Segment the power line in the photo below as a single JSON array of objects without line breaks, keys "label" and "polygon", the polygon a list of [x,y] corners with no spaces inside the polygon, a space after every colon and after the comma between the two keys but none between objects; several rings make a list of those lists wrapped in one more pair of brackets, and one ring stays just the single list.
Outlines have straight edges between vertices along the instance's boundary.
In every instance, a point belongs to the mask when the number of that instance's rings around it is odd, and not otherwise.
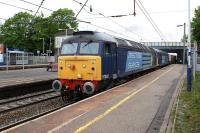
[{"label": "power line", "polygon": [[[161,39],[164,39],[165,41],[167,40],[163,33],[161,31],[158,27],[155,22],[151,17],[148,12],[139,0],[138,0],[139,2],[139,4],[136,0],[136,3],[139,7],[148,20],[151,24],[156,32],[157,32]],[[123,25],[119,24],[113,20],[109,18],[112,17],[117,17],[115,18],[120,17],[121,17],[133,15],[134,14],[122,15],[106,16],[103,14],[95,10],[93,10],[99,14],[97,15],[100,15],[104,17],[102,18],[106,18],[108,19],[125,30],[138,36],[142,38],[141,36],[135,33],[131,32],[124,27]],[[82,5],[82,3],[77,1],[78,0],[72,0],[75,2],[81,5]],[[85,6],[89,8],[87,5]]]},{"label": "power line", "polygon": [[[165,14],[174,13],[178,13],[187,12],[187,10],[173,10],[169,11],[165,11],[155,12],[151,12],[148,14]],[[114,15],[108,16],[106,17],[118,18],[127,17],[135,15],[133,14],[120,14],[118,15]],[[102,17],[98,16],[100,17],[95,17],[81,18],[84,19],[100,19],[105,17]],[[137,15],[143,15],[143,13],[141,14],[142,13],[137,13]],[[96,15],[98,14],[94,14],[92,15]],[[193,11],[195,10],[190,10]]]},{"label": "power line", "polygon": [[38,8],[34,16],[36,16],[36,15],[41,7],[43,3],[45,0],[42,0],[41,3]]},{"label": "power line", "polygon": [[75,19],[76,19],[82,10],[85,6],[87,4],[88,0],[85,1],[87,2],[84,3],[79,11],[75,17]]},{"label": "power line", "polygon": [[136,3],[141,10],[144,14],[153,27],[160,37],[160,38],[165,40],[166,41],[167,40],[163,33],[161,31],[158,27],[155,22],[151,17],[148,12],[140,1],[141,0],[137,0]]},{"label": "power line", "polygon": [[[25,3],[33,5],[39,7],[41,5],[34,4],[34,3],[23,0],[18,0],[24,2]],[[52,11],[53,13],[54,10],[47,8],[41,6],[41,8],[46,9],[44,10]]]},{"label": "power line", "polygon": [[165,41],[167,40],[165,36],[162,32],[158,27],[157,25],[148,12],[143,5],[140,0],[138,0],[144,10],[147,14],[154,25],[162,36]]},{"label": "power line", "polygon": [[24,10],[31,12],[33,12],[33,10],[28,9],[21,7],[20,7],[13,5],[3,2],[0,2],[0,4],[1,4],[13,7]]},{"label": "power line", "polygon": [[[91,23],[91,22],[90,23],[86,23],[87,24],[100,28],[100,29],[103,29],[107,31],[114,33],[116,34],[127,37],[127,38],[131,38],[131,37],[112,30],[110,29],[107,29],[108,28],[102,27],[103,26],[96,25]],[[134,39],[133,37],[132,39]],[[80,21],[81,22],[81,21]],[[85,22],[84,23],[85,23]]]},{"label": "power line", "polygon": [[2,18],[0,18],[2,20],[6,20],[8,19]]},{"label": "power line", "polygon": [[[100,15],[104,17],[105,18],[106,18],[117,25],[122,28],[126,31],[130,33],[134,34],[140,37],[140,38],[145,38],[136,33],[132,32],[128,30],[127,29],[127,28],[113,20],[101,13],[94,9],[93,10],[97,13],[99,14],[97,15]],[[83,3],[79,2],[76,0],[71,0],[81,5],[83,5]],[[85,5],[86,7],[91,8],[89,6]],[[146,39],[146,38],[144,39],[148,40],[150,39]]]}]

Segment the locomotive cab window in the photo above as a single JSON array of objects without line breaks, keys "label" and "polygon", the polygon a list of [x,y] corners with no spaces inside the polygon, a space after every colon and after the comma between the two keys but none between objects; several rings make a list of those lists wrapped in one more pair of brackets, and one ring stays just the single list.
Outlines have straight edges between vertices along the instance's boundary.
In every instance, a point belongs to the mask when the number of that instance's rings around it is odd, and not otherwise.
[{"label": "locomotive cab window", "polygon": [[112,44],[112,55],[116,55],[116,44]]},{"label": "locomotive cab window", "polygon": [[104,55],[108,55],[111,54],[111,44],[107,43],[105,43],[103,49],[103,53]]},{"label": "locomotive cab window", "polygon": [[82,54],[98,54],[99,48],[99,43],[93,42],[89,42],[85,43],[86,42],[80,44],[80,49],[79,53]]},{"label": "locomotive cab window", "polygon": [[70,43],[68,44],[63,44],[62,48],[61,49],[61,55],[70,54],[76,54],[78,46],[78,43]]}]

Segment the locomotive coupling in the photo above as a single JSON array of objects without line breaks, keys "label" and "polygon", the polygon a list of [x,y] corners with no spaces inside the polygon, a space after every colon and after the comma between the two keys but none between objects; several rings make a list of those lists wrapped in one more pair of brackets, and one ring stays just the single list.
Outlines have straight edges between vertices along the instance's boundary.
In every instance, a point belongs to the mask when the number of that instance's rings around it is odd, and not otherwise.
[{"label": "locomotive coupling", "polygon": [[54,91],[60,92],[62,88],[62,83],[58,80],[54,80],[52,84],[52,87]]},{"label": "locomotive coupling", "polygon": [[93,83],[91,82],[86,82],[83,87],[83,93],[85,93],[89,95],[94,93],[95,89],[95,87]]}]

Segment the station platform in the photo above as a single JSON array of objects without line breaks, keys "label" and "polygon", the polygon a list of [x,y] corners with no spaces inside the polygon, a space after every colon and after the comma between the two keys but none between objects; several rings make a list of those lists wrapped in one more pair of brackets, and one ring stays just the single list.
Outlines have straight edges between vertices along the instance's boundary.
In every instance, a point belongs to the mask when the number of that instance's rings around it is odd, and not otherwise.
[{"label": "station platform", "polygon": [[57,72],[50,72],[46,71],[46,68],[33,68],[31,69],[17,70],[1,71],[0,72],[0,89],[3,88],[10,86],[16,86],[16,85],[32,83],[36,82],[52,80],[57,78]]},{"label": "station platform", "polygon": [[[5,66],[7,65],[0,65],[0,71],[10,70],[14,70],[23,69],[23,65],[11,65]],[[46,68],[48,64],[36,64],[32,65],[24,65],[24,69],[37,68]]]},{"label": "station platform", "polygon": [[184,76],[184,66],[180,65],[170,65],[131,81],[101,93],[66,107],[59,110],[36,119],[22,124],[7,130],[3,131],[3,133],[47,133],[45,132],[52,133],[145,133],[149,133],[163,131],[165,130],[169,116],[170,109],[171,105]]}]

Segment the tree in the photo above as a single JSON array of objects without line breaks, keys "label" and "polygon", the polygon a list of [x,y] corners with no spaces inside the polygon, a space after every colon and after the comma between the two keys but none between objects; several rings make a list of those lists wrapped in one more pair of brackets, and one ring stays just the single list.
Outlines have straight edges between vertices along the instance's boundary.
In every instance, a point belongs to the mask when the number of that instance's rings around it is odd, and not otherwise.
[{"label": "tree", "polygon": [[74,15],[75,15],[73,11],[65,8],[66,9],[60,9],[56,11],[54,11],[50,17],[47,19],[49,19],[51,32],[55,33],[59,30],[57,29],[65,29],[72,28],[76,30],[78,26],[78,24],[75,20],[74,22]]},{"label": "tree", "polygon": [[197,43],[200,43],[200,6],[196,9],[195,10],[194,18],[192,20],[192,24],[191,22],[192,28],[192,39],[193,41],[197,41]]},{"label": "tree", "polygon": [[28,13],[24,12],[21,12],[19,13],[5,21],[1,28],[1,31],[4,37],[3,42],[5,45],[6,43],[8,47],[12,47],[16,48],[27,49],[28,51],[28,43],[29,43],[27,39],[28,39],[28,32],[27,30],[29,26],[29,24],[33,18],[33,16]]},{"label": "tree", "polygon": [[[27,51],[36,53],[37,49],[38,50],[42,51],[42,38],[44,38],[45,42],[45,44],[50,44],[50,39],[51,37],[51,42],[54,42],[54,36],[59,30],[60,29],[66,29],[70,28],[77,29],[78,25],[78,24],[74,19],[74,15],[75,15],[73,11],[68,9],[60,9],[56,11],[55,11],[48,17],[44,17],[43,15],[34,17],[34,16],[26,12],[21,12],[16,14],[12,17],[5,21],[5,22],[0,28],[0,41],[1,41],[8,46],[6,47],[19,48],[24,49]],[[49,45],[45,45],[45,52],[48,48],[49,50]],[[53,50],[53,45],[51,45],[51,50]]]},{"label": "tree", "polygon": [[45,44],[48,44],[46,45],[45,46],[45,50],[50,49],[53,49],[54,47],[52,44],[50,48],[50,39],[52,43],[53,41],[54,43],[54,36],[58,31],[59,33],[59,29],[65,29],[72,28],[76,30],[78,26],[78,24],[74,19],[74,15],[75,15],[73,11],[66,8],[64,9],[58,9],[58,10],[53,12],[50,16],[46,18],[40,17],[35,18],[35,23],[33,26],[33,30],[35,33],[32,37],[33,40],[39,41],[40,38],[40,42],[42,41],[41,38],[44,38],[45,40]]}]

